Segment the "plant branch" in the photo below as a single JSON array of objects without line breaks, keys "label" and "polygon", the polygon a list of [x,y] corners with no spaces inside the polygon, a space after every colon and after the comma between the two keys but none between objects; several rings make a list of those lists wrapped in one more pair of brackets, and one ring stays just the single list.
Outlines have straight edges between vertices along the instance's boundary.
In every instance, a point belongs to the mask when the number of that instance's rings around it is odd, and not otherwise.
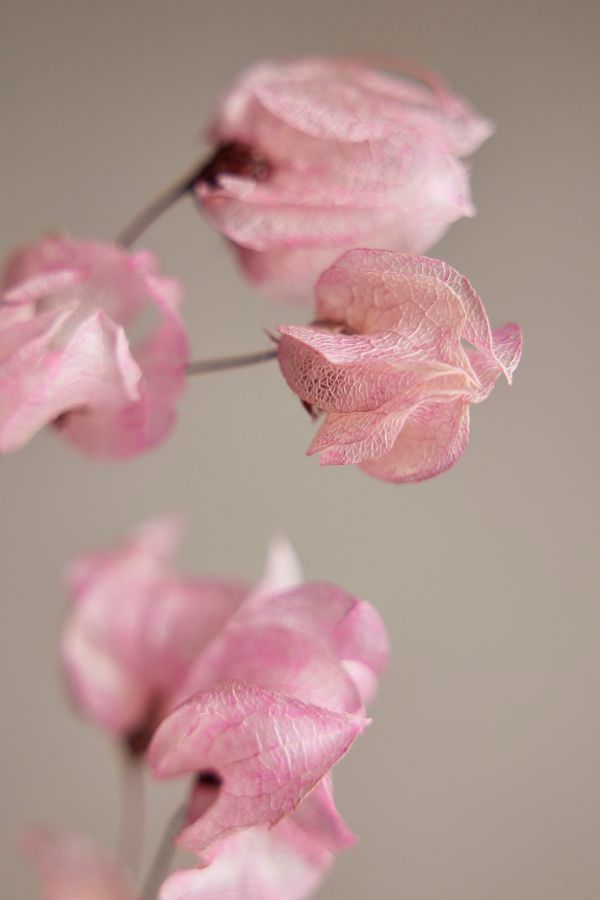
[{"label": "plant branch", "polygon": [[168,874],[175,852],[174,840],[185,823],[187,814],[187,803],[178,808],[168,823],[150,868],[142,889],[141,900],[156,900],[160,886]]},{"label": "plant branch", "polygon": [[206,165],[205,160],[195,165],[175,182],[160,193],[146,206],[134,216],[132,220],[123,228],[116,238],[116,242],[128,250],[142,234],[164,213],[190,192],[199,179]]},{"label": "plant branch", "polygon": [[275,359],[277,355],[277,347],[267,350],[227,357],[195,361],[189,364],[186,371],[188,375],[204,374],[224,370],[237,368],[256,364],[269,361]]}]

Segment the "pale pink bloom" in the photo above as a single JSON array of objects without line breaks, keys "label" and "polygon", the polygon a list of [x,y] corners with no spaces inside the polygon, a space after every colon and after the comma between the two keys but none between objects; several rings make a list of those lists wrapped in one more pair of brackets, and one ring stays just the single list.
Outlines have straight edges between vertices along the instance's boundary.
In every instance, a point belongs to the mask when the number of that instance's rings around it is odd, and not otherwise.
[{"label": "pale pink bloom", "polygon": [[389,251],[355,250],[344,254],[320,279],[317,286],[316,321],[312,327],[282,326],[278,352],[279,364],[289,386],[314,413],[326,415],[307,453],[321,452],[320,464],[357,464],[369,474],[388,481],[413,482],[432,477],[450,468],[465,451],[469,437],[469,405],[486,399],[501,373],[510,383],[521,354],[521,331],[512,323],[492,331],[482,303],[467,279],[441,261]]},{"label": "pale pink bloom", "polygon": [[185,367],[188,361],[188,342],[180,314],[181,289],[179,283],[159,275],[154,257],[146,252],[131,254],[114,245],[50,235],[16,252],[5,269],[0,296],[0,452],[6,453],[24,446],[43,426],[52,424],[79,449],[101,458],[128,458],[161,443],[170,432],[175,422],[175,406],[185,384]]},{"label": "pale pink bloom", "polygon": [[312,894],[333,862],[335,852],[352,845],[355,839],[347,829],[336,810],[331,796],[329,779],[325,778],[292,815],[288,816],[272,828],[256,827],[233,834],[212,847],[210,855],[203,858],[211,864],[204,868],[175,872],[162,886],[159,900],[263,900],[302,900]]},{"label": "pale pink bloom", "polygon": [[72,603],[62,637],[61,657],[73,698],[86,715],[109,731],[126,739],[133,753],[143,752],[158,722],[172,707],[175,693],[180,687],[192,662],[220,629],[246,593],[246,586],[232,581],[197,579],[180,575],[174,570],[171,561],[179,539],[181,525],[177,519],[165,518],[148,523],[121,546],[109,552],[89,554],[75,561],[69,569],[68,582]]},{"label": "pale pink bloom", "polygon": [[136,900],[137,895],[127,873],[89,839],[74,833],[57,831],[39,827],[30,829],[26,834],[23,843],[24,852],[39,872],[42,900]]},{"label": "pale pink bloom", "polygon": [[201,852],[215,841],[240,830],[256,826],[272,826],[291,813],[328,773],[331,768],[348,750],[356,737],[368,723],[362,716],[339,712],[299,700],[285,693],[272,691],[241,681],[221,681],[212,689],[197,693],[168,716],[159,727],[149,748],[149,762],[156,777],[175,777],[198,771],[214,772],[221,781],[217,796],[203,814],[184,828],[178,839],[179,846]]},{"label": "pale pink bloom", "polygon": [[217,150],[197,183],[196,194],[207,217],[236,247],[245,274],[271,294],[292,300],[309,301],[317,276],[345,250],[356,246],[423,252],[433,245],[456,219],[475,214],[470,195],[468,170],[461,158],[474,152],[493,131],[491,123],[477,114],[463,99],[453,94],[436,76],[426,73],[417,81],[382,72],[361,61],[330,58],[309,58],[258,63],[242,73],[216,106],[208,133]]},{"label": "pale pink bloom", "polygon": [[[199,773],[200,778],[193,794],[189,822],[178,840],[182,846],[197,851],[243,828],[272,826],[294,811],[305,797],[316,788],[366,725],[364,703],[371,695],[387,662],[388,648],[384,626],[375,608],[332,585],[311,582],[271,593],[265,588],[272,574],[250,594],[189,669],[177,695],[184,702],[161,723],[147,753],[150,765],[157,778]],[[331,827],[332,815],[324,817]]]}]

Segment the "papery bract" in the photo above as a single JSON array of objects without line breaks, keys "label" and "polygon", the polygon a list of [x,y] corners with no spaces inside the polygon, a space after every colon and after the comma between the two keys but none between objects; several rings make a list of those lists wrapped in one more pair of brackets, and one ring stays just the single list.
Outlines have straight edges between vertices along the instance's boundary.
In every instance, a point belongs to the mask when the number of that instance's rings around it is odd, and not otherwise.
[{"label": "papery bract", "polygon": [[203,815],[184,829],[179,838],[180,845],[192,850],[202,850],[216,840],[241,829],[259,825],[273,826],[294,809],[345,753],[367,722],[358,716],[337,712],[298,700],[286,694],[259,688],[246,681],[219,682],[213,689],[199,692],[167,717],[159,727],[150,747],[149,758],[154,774],[159,777],[173,777],[200,770],[216,771],[222,781],[218,797]]},{"label": "papery bract", "polygon": [[266,575],[189,668],[177,694],[181,705],[161,723],[150,746],[148,760],[156,777],[201,773],[196,793],[205,793],[204,772],[220,788],[205,801],[193,795],[192,806],[203,814],[194,813],[179,839],[182,846],[198,851],[242,828],[272,826],[295,810],[322,781],[364,727],[364,706],[387,662],[388,648],[384,625],[373,607],[334,586],[318,583],[296,584],[298,570],[284,545],[279,545]]},{"label": "papery bract", "polygon": [[257,64],[242,73],[216,106],[208,133],[217,150],[196,186],[197,197],[210,222],[234,244],[246,275],[272,295],[309,303],[317,276],[345,250],[356,246],[423,252],[433,245],[453,221],[473,213],[467,168],[460,158],[474,152],[493,130],[491,125],[432,75],[424,74],[420,82],[384,73],[359,60],[310,58]]},{"label": "papery bract", "polygon": [[359,464],[367,473],[388,481],[411,482],[432,477],[450,468],[466,449],[469,431],[469,405],[486,399],[501,373],[510,382],[521,354],[521,332],[514,323],[492,331],[482,303],[467,279],[443,262],[423,257],[387,251],[355,250],[345,254],[321,276],[317,286],[316,321],[312,327],[282,326],[278,350],[279,365],[290,388],[317,414],[325,412],[325,418],[307,452],[321,452],[321,464]]},{"label": "papery bract", "polygon": [[[175,574],[169,562],[180,531],[177,520],[165,519],[149,523],[119,549],[80,557],[68,570],[72,607],[63,636],[62,657],[74,698],[90,717],[125,740],[130,750],[139,756],[147,750],[152,773],[165,778],[189,774],[193,779],[186,824],[179,838],[181,845],[199,852],[242,830],[271,828],[281,821],[279,851],[294,856],[306,842],[329,848],[321,860],[299,858],[298,898],[328,867],[332,853],[352,840],[333,804],[327,775],[367,724],[363,708],[387,662],[388,648],[384,625],[373,607],[332,585],[302,582],[298,560],[283,537],[272,543],[265,572],[254,588],[235,582],[186,578]],[[221,861],[216,873],[201,876],[203,883],[231,865]]]},{"label": "papery bract", "polygon": [[67,578],[73,604],[63,632],[61,655],[71,692],[79,707],[98,724],[128,741],[133,752],[142,752],[163,715],[172,708],[175,694],[200,650],[208,644],[240,602],[247,589],[243,584],[225,580],[196,579],[177,574],[170,563],[179,539],[181,524],[176,518],[164,518],[147,524],[121,546],[112,551],[85,555],[71,565]]},{"label": "papery bract", "polygon": [[43,900],[136,900],[137,895],[127,873],[89,839],[78,834],[39,827],[30,829],[24,836],[23,845],[24,852],[38,870]]},{"label": "papery bract", "polygon": [[[131,254],[114,245],[50,235],[16,252],[5,268],[0,297],[0,452],[6,453],[24,446],[43,426],[52,424],[71,442],[90,455],[107,458],[129,458],[162,442],[174,426],[176,403],[184,387],[189,352],[186,334],[180,316],[181,288],[178,282],[159,275],[154,257],[145,251]],[[136,330],[146,330],[137,340],[133,334]]]},{"label": "papery bract", "polygon": [[324,780],[303,802],[297,811],[271,828],[257,827],[233,834],[214,845],[208,858],[210,864],[202,869],[185,870],[177,872],[167,879],[161,890],[160,900],[259,900],[302,900],[312,894],[333,862],[334,852],[354,844],[354,837],[345,826],[333,804],[328,779]]}]

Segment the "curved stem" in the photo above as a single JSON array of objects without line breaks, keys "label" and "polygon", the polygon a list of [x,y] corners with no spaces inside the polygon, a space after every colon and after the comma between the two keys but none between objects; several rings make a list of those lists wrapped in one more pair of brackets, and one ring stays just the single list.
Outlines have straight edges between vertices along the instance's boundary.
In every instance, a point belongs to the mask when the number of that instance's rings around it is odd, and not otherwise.
[{"label": "curved stem", "polygon": [[196,361],[189,364],[186,371],[188,375],[204,374],[217,371],[237,368],[257,364],[275,359],[277,355],[277,347],[268,350],[228,357],[203,360]]},{"label": "curved stem", "polygon": [[192,190],[202,173],[206,162],[196,163],[193,167],[170,186],[157,195],[152,201],[139,212],[134,217],[121,231],[116,238],[116,242],[128,250],[134,243],[156,219]]},{"label": "curved stem", "polygon": [[145,798],[144,770],[141,761],[124,752],[121,756],[120,765],[121,770],[120,781],[120,790],[121,802],[119,828],[117,844],[117,856],[134,875],[139,870],[143,848],[146,816]]},{"label": "curved stem", "polygon": [[168,823],[150,868],[142,889],[141,900],[156,900],[160,886],[167,875],[175,853],[174,839],[185,823],[187,814],[187,803],[178,808]]}]

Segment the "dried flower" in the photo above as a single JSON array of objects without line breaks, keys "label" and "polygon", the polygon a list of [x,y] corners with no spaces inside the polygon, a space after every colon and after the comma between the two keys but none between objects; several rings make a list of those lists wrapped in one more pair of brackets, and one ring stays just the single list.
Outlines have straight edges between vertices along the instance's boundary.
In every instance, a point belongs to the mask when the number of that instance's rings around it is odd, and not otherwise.
[{"label": "dried flower", "polygon": [[207,217],[235,246],[243,268],[250,279],[275,296],[309,303],[317,276],[346,249],[363,246],[421,253],[431,247],[455,220],[475,212],[470,197],[468,170],[460,158],[472,154],[492,132],[492,125],[432,75],[424,74],[421,82],[384,73],[358,60],[309,58],[290,61],[258,63],[242,73],[216,106],[208,133],[216,149],[197,184],[197,197]]},{"label": "dried flower", "polygon": [[[18,251],[7,264],[0,301],[0,452],[6,453],[24,446],[43,426],[52,424],[70,441],[88,454],[108,458],[132,457],[164,440],[175,424],[174,406],[183,388],[189,347],[179,312],[181,290],[178,282],[158,276],[155,258],[147,252],[129,254],[114,245],[50,235]],[[148,333],[135,342],[132,330],[148,325]]]},{"label": "dried flower", "polygon": [[370,474],[387,481],[410,482],[430,478],[450,468],[465,451],[469,437],[469,404],[480,402],[488,396],[501,373],[510,382],[521,355],[521,331],[514,323],[492,332],[482,302],[466,279],[445,263],[428,258],[386,251],[356,250],[347,253],[323,274],[317,285],[316,320],[314,327],[280,326],[278,361],[289,386],[314,413],[326,415],[307,453],[321,452],[320,463],[326,465],[355,463]]}]

